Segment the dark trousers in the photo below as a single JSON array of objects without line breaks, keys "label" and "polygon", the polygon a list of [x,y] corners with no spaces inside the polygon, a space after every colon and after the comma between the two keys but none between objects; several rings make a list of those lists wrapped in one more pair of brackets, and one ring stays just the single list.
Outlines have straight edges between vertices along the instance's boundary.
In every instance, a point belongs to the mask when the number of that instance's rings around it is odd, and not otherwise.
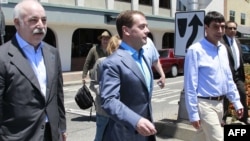
[{"label": "dark trousers", "polygon": [[45,125],[44,137],[44,141],[52,141],[52,138],[50,125],[51,124],[47,123]]},{"label": "dark trousers", "polygon": [[[247,123],[248,115],[248,109],[246,101],[246,93],[245,86],[244,82],[240,80],[236,80],[235,83],[237,88],[239,92],[240,98],[240,100],[242,104],[244,109],[244,113],[242,118],[240,119],[238,119],[242,122]],[[224,114],[223,119],[225,122],[228,115],[229,100],[228,100],[225,96],[223,105],[224,107]]]}]

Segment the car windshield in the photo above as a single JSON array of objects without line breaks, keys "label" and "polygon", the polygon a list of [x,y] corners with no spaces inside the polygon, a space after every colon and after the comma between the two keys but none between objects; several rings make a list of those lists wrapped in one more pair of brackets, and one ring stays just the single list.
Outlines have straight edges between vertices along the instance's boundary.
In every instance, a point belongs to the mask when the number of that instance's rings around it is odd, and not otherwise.
[{"label": "car windshield", "polygon": [[167,57],[168,57],[168,50],[159,50],[158,53],[159,51],[160,58]]},{"label": "car windshield", "polygon": [[241,48],[243,52],[250,52],[250,49],[247,45],[241,44]]}]

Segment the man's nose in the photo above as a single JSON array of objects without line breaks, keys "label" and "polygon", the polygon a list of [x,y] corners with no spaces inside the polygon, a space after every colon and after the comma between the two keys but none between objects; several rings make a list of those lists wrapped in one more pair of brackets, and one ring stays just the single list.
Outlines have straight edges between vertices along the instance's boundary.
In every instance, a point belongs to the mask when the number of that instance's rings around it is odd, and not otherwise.
[{"label": "man's nose", "polygon": [[37,23],[37,27],[42,28],[46,25],[45,24],[42,20],[43,19],[39,19]]}]

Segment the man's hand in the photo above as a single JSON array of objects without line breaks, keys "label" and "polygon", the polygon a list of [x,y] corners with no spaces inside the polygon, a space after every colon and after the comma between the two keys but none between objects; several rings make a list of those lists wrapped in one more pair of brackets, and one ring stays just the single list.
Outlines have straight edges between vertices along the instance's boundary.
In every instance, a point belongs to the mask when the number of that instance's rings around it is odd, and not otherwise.
[{"label": "man's hand", "polygon": [[165,87],[165,77],[166,76],[162,77],[157,81],[157,83],[161,89]]},{"label": "man's hand", "polygon": [[200,120],[192,122],[191,123],[195,129],[199,129],[201,127]]},{"label": "man's hand", "polygon": [[238,119],[241,119],[243,116],[244,112],[243,108],[241,109],[240,109],[236,111]]},{"label": "man's hand", "polygon": [[67,135],[67,133],[65,132],[63,133],[62,134],[62,141],[66,141]]},{"label": "man's hand", "polygon": [[157,132],[154,125],[148,120],[144,118],[142,118],[138,121],[136,131],[137,129],[138,133],[144,136],[148,136],[156,134]]},{"label": "man's hand", "polygon": [[85,84],[86,82],[86,78],[82,78],[82,83]]}]

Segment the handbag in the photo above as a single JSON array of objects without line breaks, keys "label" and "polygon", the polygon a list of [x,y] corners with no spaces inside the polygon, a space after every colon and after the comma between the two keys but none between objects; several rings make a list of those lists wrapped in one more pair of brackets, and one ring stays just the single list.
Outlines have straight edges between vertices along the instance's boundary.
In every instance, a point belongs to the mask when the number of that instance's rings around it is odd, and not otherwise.
[{"label": "handbag", "polygon": [[[81,110],[82,109],[87,109],[93,106],[94,103],[95,105],[94,100],[90,92],[88,87],[84,84],[86,83],[84,82],[82,87],[80,88],[79,89],[76,94],[75,97],[75,101]],[[92,109],[91,110],[92,112]]]}]

